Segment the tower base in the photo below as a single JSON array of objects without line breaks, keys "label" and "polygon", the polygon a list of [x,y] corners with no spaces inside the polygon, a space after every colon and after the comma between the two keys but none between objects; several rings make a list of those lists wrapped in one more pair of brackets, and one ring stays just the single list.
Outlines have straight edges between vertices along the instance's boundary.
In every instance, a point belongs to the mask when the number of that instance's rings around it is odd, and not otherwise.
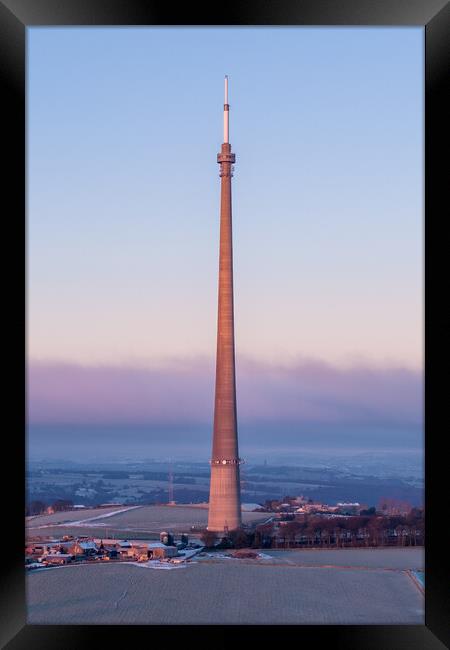
[{"label": "tower base", "polygon": [[212,532],[223,533],[227,531],[235,530],[241,526],[242,522],[240,496],[240,489],[239,464],[227,464],[225,465],[211,465],[211,476],[209,506],[208,521],[207,529]]}]

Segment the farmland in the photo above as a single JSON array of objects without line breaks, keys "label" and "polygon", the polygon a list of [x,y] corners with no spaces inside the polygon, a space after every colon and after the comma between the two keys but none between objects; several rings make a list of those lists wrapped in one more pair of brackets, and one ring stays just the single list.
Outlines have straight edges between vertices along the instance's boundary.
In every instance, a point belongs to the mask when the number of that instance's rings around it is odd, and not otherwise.
[{"label": "farmland", "polygon": [[[362,569],[351,567],[351,559],[345,552],[341,562],[347,562],[347,567],[299,566],[280,556],[275,563],[234,560],[200,560],[170,571],[156,571],[130,564],[83,565],[37,571],[27,576],[28,623],[57,624],[215,624],[424,624],[424,596],[405,571],[382,568]],[[368,553],[383,553],[382,559],[374,561],[375,565],[395,562],[394,556],[385,556],[383,551],[368,551]],[[404,564],[420,564],[420,555],[406,559]],[[302,555],[317,555],[315,551],[301,551]],[[355,564],[360,565],[362,559],[356,556]],[[270,553],[276,560],[276,551]]]},{"label": "farmland", "polygon": [[[27,532],[29,536],[47,535],[103,535],[106,531],[110,534],[119,538],[125,538],[133,535],[135,539],[158,537],[161,530],[168,529],[174,532],[192,532],[192,526],[199,528],[206,526],[208,514],[207,508],[184,506],[141,506],[128,509],[120,513],[127,507],[119,507],[115,509],[92,509],[80,512],[55,513],[54,515],[45,515],[33,518],[27,522]],[[264,513],[243,512],[243,519],[245,523],[253,521],[265,521],[269,516]],[[79,524],[71,524],[71,521],[82,522]],[[59,525],[67,521],[67,525]],[[112,514],[115,510],[119,514]]]},{"label": "farmland", "polygon": [[319,566],[330,565],[344,567],[348,566],[355,567],[408,570],[420,570],[424,568],[424,547],[418,547],[398,548],[391,547],[387,548],[352,548],[334,550],[324,549],[280,550],[271,549],[264,552],[277,560],[300,566]]},{"label": "farmland", "polygon": [[[146,506],[132,510],[114,516],[114,526],[119,528],[123,527],[129,530],[137,529],[160,530],[166,528],[176,531],[189,530],[191,526],[206,526],[208,515],[208,509],[195,507],[183,506]],[[243,512],[243,519],[245,523],[252,521],[266,521],[269,515],[263,513]],[[97,523],[108,523],[107,519],[103,520],[99,519]]]},{"label": "farmland", "polygon": [[39,526],[72,522],[100,516],[119,511],[124,509],[123,505],[119,505],[108,508],[95,508],[70,510],[48,514],[39,515],[31,517],[26,517],[26,524],[28,528],[33,528]]}]

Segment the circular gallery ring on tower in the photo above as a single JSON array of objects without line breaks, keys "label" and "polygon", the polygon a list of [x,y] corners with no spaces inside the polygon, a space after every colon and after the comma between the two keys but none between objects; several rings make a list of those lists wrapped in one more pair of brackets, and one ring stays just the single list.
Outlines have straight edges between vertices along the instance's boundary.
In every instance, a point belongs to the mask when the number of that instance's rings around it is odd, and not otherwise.
[{"label": "circular gallery ring on tower", "polygon": [[235,459],[212,459],[208,462],[212,465],[235,465],[244,463],[244,460],[239,458],[238,459],[234,458]]},{"label": "circular gallery ring on tower", "polygon": [[236,159],[236,157],[234,153],[226,153],[222,152],[217,154],[217,162],[220,163],[231,163],[231,164],[235,163]]}]

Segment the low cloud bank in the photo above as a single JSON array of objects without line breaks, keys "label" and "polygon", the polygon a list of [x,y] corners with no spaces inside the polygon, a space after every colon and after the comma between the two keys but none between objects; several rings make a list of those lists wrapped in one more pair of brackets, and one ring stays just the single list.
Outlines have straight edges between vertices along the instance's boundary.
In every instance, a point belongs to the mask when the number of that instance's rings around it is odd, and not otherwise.
[{"label": "low cloud bank", "polygon": [[[28,420],[30,424],[118,424],[163,423],[167,426],[189,424],[206,425],[212,421],[214,392],[215,369],[213,360],[178,360],[158,367],[99,366],[88,367],[65,363],[30,362],[28,369]],[[421,372],[399,367],[373,367],[362,365],[343,368],[312,360],[305,360],[286,366],[260,362],[240,358],[237,365],[238,417],[244,426],[278,423],[285,425],[290,423],[367,425],[421,428],[423,416],[423,377]]]}]

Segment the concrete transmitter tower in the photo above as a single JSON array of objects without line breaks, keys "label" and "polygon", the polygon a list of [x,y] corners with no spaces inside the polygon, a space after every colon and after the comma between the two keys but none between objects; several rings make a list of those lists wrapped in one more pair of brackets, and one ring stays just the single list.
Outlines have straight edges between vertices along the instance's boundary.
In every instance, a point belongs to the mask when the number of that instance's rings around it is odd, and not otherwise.
[{"label": "concrete transmitter tower", "polygon": [[234,328],[233,288],[232,230],[231,183],[235,159],[229,140],[228,78],[225,77],[224,130],[224,141],[216,160],[220,166],[221,188],[219,276],[217,348],[214,421],[209,507],[208,530],[221,533],[238,528],[241,524],[241,511],[239,467],[240,461],[238,451],[236,403]]}]

